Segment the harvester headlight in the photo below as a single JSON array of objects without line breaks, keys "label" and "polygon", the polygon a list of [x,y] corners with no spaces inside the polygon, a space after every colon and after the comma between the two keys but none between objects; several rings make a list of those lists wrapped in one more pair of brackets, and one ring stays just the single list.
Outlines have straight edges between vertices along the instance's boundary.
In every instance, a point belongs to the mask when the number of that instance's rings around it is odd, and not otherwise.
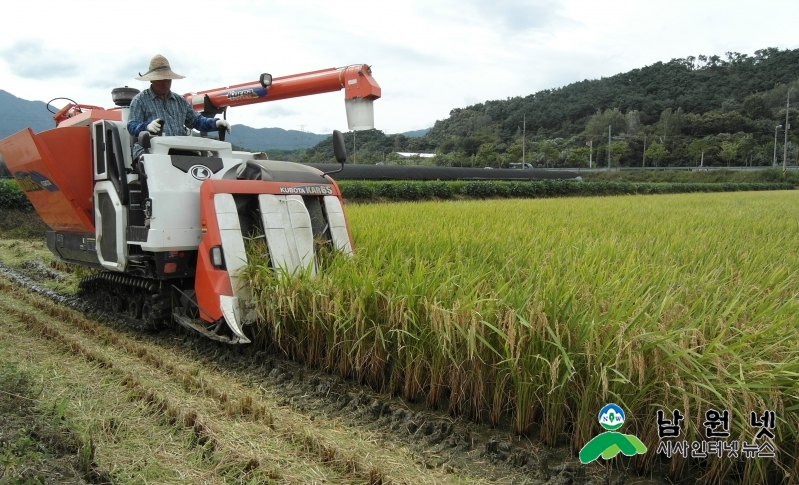
[{"label": "harvester headlight", "polygon": [[223,259],[222,250],[221,246],[213,246],[210,251],[210,257],[212,265],[217,268],[221,269],[223,265]]}]

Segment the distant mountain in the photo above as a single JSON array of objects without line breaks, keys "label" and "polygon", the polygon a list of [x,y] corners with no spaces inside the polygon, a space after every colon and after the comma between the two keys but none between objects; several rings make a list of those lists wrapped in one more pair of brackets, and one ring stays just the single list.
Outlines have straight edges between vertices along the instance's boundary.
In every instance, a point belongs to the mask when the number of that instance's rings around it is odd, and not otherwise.
[{"label": "distant mountain", "polygon": [[411,138],[415,138],[424,136],[428,132],[432,129],[430,128],[427,128],[423,129],[411,131],[400,133],[406,137]]},{"label": "distant mountain", "polygon": [[273,150],[292,150],[304,148],[310,148],[314,146],[319,142],[329,137],[329,134],[322,135],[295,130],[286,130],[279,128],[263,128],[257,129],[249,127],[245,125],[234,125],[226,140],[233,144],[247,149],[256,151]]},{"label": "distant mountain", "polygon": [[12,134],[29,127],[36,133],[55,127],[52,115],[46,108],[46,103],[39,101],[30,101],[19,98],[3,90],[0,90],[0,140]]}]

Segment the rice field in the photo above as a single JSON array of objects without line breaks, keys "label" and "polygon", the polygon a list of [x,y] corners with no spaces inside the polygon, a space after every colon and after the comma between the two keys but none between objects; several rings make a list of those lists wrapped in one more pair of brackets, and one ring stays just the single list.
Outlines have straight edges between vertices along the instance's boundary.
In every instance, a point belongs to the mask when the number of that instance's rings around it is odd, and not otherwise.
[{"label": "rice field", "polygon": [[799,193],[792,191],[775,192],[350,205],[346,209],[357,255],[350,259],[329,254],[318,277],[274,275],[257,256],[264,250],[253,245],[248,270],[262,321],[257,345],[277,347],[290,357],[450,413],[471,420],[510,425],[519,434],[535,435],[549,445],[567,437],[575,453],[601,430],[596,413],[609,401],[620,405],[628,415],[622,432],[637,435],[650,451],[632,458],[638,468],[646,472],[659,460],[656,411],[679,409],[685,416],[680,440],[704,441],[707,409],[730,410],[730,440],[753,441],[748,412],[775,410],[777,458],[710,458],[698,460],[675,455],[668,462],[674,477],[697,465],[706,483],[722,483],[726,478],[752,483],[796,483],[799,472],[799,321]]}]

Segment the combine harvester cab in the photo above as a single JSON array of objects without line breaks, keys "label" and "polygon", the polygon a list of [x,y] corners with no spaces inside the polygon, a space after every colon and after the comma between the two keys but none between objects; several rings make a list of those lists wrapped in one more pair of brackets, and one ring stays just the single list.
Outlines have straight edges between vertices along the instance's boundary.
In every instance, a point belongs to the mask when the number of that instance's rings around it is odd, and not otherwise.
[{"label": "combine harvester cab", "polygon": [[[316,169],[295,163],[266,160],[264,154],[232,151],[230,143],[201,137],[139,137],[145,152],[135,163],[131,156],[131,138],[126,131],[126,108],[107,110],[84,106],[80,114],[61,122],[57,128],[36,135],[28,128],[0,142],[0,154],[32,204],[51,230],[47,231],[47,246],[60,260],[103,270],[80,281],[83,293],[98,296],[103,307],[127,319],[136,328],[154,328],[167,317],[212,339],[233,344],[250,342],[243,328],[254,321],[253,301],[241,272],[247,264],[245,237],[265,237],[270,266],[284,272],[317,271],[315,246],[327,244],[349,255],[353,251],[338,187],[330,177]],[[337,154],[343,164],[343,137],[336,131]]]}]

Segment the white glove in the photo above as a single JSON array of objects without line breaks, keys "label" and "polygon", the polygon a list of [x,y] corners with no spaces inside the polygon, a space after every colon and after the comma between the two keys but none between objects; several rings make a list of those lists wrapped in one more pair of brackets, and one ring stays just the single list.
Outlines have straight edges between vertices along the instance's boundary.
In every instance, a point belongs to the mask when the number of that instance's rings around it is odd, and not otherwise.
[{"label": "white glove", "polygon": [[231,127],[230,123],[225,120],[221,120],[220,119],[216,120],[216,126],[218,130],[224,129],[225,130],[229,133],[231,132]]},{"label": "white glove", "polygon": [[154,135],[156,135],[160,132],[161,128],[161,124],[162,120],[158,119],[151,121],[147,126],[147,131]]}]

